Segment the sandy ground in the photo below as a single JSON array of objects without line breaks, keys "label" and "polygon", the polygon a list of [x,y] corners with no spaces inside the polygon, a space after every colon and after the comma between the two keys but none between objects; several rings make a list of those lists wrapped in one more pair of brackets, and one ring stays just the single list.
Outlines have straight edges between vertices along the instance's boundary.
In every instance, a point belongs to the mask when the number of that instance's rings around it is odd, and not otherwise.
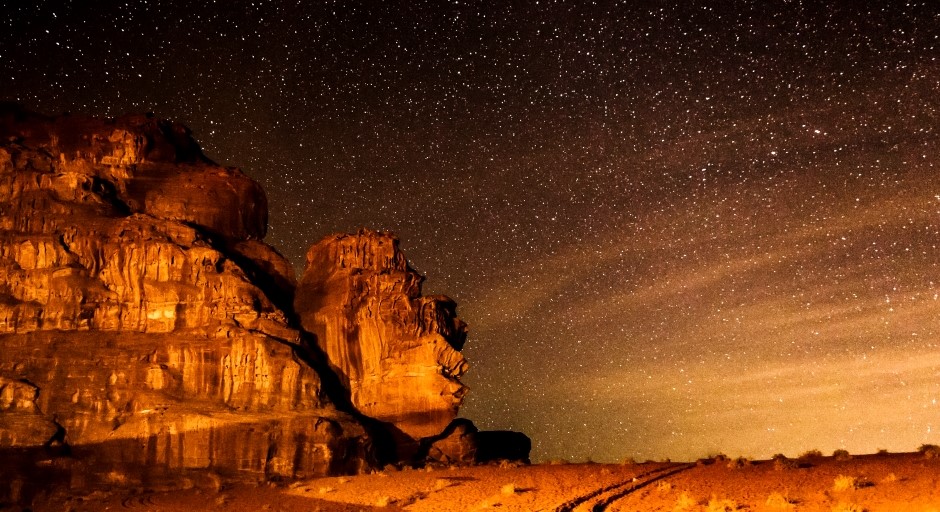
[{"label": "sandy ground", "polygon": [[590,464],[495,466],[388,471],[367,475],[313,479],[288,484],[237,484],[216,489],[194,489],[158,492],[102,491],[86,496],[46,496],[33,503],[33,511],[59,511],[148,510],[182,511],[209,510],[246,511],[268,510],[285,512],[382,510],[435,511],[492,510],[513,511],[544,510],[680,511],[776,511],[791,510],[853,512],[868,511],[940,511],[940,459],[917,454],[881,454],[838,460],[832,457],[808,459],[801,464],[761,461],[744,464],[723,460],[694,463]]}]

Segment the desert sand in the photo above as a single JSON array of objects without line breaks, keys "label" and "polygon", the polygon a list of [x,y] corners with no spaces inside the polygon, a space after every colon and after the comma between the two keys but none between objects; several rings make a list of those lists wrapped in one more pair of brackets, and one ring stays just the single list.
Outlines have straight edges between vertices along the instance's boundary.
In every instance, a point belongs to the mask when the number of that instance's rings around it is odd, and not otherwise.
[{"label": "desert sand", "polygon": [[579,463],[575,464],[498,465],[412,469],[390,469],[366,475],[310,479],[288,483],[243,483],[175,490],[102,490],[83,496],[68,496],[60,492],[38,497],[31,506],[34,511],[164,510],[169,511],[219,510],[238,511],[272,510],[284,512],[382,510],[435,511],[495,510],[510,511],[546,510],[677,511],[775,511],[788,510],[856,512],[861,511],[940,511],[940,459],[919,454],[881,454],[849,457],[813,457],[780,461],[750,461],[718,458],[688,463],[654,462],[618,464]]}]

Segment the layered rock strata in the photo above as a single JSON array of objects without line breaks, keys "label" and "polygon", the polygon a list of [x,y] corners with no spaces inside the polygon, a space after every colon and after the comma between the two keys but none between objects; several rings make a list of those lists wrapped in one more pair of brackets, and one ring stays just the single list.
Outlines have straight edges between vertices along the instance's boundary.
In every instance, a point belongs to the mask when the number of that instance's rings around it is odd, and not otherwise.
[{"label": "layered rock strata", "polygon": [[77,488],[96,483],[141,485],[192,474],[250,475],[257,478],[302,477],[363,471],[386,462],[421,462],[420,457],[468,464],[496,457],[527,458],[527,439],[502,437],[521,450],[503,450],[466,420],[454,421],[466,389],[459,379],[468,367],[460,352],[468,332],[447,296],[421,296],[422,277],[410,267],[393,235],[371,231],[326,237],[307,251],[307,268],[299,285],[289,262],[263,241],[267,223],[267,203],[261,187],[236,169],[220,167],[206,158],[186,127],[144,115],[107,120],[68,116],[49,118],[0,104],[0,460],[0,502],[55,474]]},{"label": "layered rock strata", "polygon": [[296,292],[295,309],[304,330],[314,334],[316,343],[326,355],[331,366],[349,390],[352,402],[361,413],[385,423],[400,436],[399,442],[415,441],[441,433],[456,416],[466,389],[459,379],[468,366],[460,351],[466,338],[466,325],[456,317],[454,302],[444,296],[421,296],[422,277],[408,265],[396,238],[389,234],[363,230],[356,234],[329,236],[311,247],[307,253],[307,266]]},{"label": "layered rock strata", "polygon": [[300,344],[301,337],[279,305],[289,304],[294,282],[289,262],[262,241],[267,223],[266,199],[260,187],[237,169],[223,168],[207,160],[184,126],[141,116],[102,120],[74,117],[47,118],[5,106],[0,113],[0,448],[48,447],[57,443],[94,454],[109,463],[171,470],[191,468],[290,476],[356,471],[370,464],[370,441],[360,423],[334,407]]}]

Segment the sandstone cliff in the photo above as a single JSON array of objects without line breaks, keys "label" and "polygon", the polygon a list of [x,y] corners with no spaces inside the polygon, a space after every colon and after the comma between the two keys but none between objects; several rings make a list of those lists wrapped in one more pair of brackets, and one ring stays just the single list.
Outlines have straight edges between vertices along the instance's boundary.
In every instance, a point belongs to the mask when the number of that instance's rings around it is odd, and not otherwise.
[{"label": "sandstone cliff", "polygon": [[296,292],[295,309],[305,330],[315,335],[317,344],[326,354],[330,364],[350,391],[353,404],[364,414],[388,424],[395,431],[403,434],[399,442],[415,441],[441,433],[455,417],[466,389],[459,379],[468,366],[460,351],[466,338],[466,325],[455,316],[455,303],[444,296],[421,297],[422,276],[410,268],[393,235],[363,230],[359,234],[330,236],[311,247],[307,254],[307,267]]},{"label": "sandstone cliff", "polygon": [[266,199],[260,187],[236,169],[223,168],[206,159],[184,126],[137,115],[108,120],[71,117],[47,118],[5,106],[0,113],[0,448],[63,445],[110,463],[169,470],[196,468],[290,476],[356,471],[370,464],[370,441],[360,422],[334,408],[282,308],[290,303],[294,277],[288,261],[261,241],[267,225]]},{"label": "sandstone cliff", "polygon": [[53,474],[76,489],[101,484],[150,484],[196,473],[288,478],[364,471],[387,462],[420,462],[422,457],[449,463],[470,463],[515,456],[520,445],[528,455],[527,440],[511,439],[514,451],[502,449],[465,420],[454,420],[466,389],[459,379],[468,366],[459,352],[466,338],[466,325],[456,317],[454,302],[444,296],[421,296],[422,277],[409,266],[393,235],[369,231],[327,237],[308,250],[307,266],[299,285],[289,262],[263,241],[267,222],[267,203],[261,187],[236,169],[221,167],[207,159],[184,126],[142,115],[106,120],[67,116],[49,118],[0,104],[0,458],[19,462],[0,466],[0,500],[23,493],[24,481],[40,482]]}]

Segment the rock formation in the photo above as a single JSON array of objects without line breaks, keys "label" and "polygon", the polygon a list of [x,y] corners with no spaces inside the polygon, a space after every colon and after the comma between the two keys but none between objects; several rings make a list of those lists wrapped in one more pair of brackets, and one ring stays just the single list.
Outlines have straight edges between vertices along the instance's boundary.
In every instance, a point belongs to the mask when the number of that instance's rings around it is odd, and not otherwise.
[{"label": "rock formation", "polygon": [[210,468],[218,472],[246,471],[271,476],[317,475],[358,470],[370,464],[370,441],[361,424],[331,404],[296,330],[278,305],[290,302],[294,274],[288,262],[262,241],[267,223],[266,199],[260,187],[238,170],[220,167],[205,158],[185,127],[141,115],[105,120],[71,117],[47,118],[5,106],[0,114],[0,448],[49,447],[54,441],[117,465],[152,469]]},{"label": "rock formation", "polygon": [[466,389],[459,379],[468,366],[460,351],[466,338],[466,325],[456,317],[454,301],[442,296],[421,297],[422,277],[408,265],[395,237],[388,234],[363,230],[356,234],[329,236],[311,247],[307,253],[307,268],[297,288],[294,308],[304,329],[315,336],[317,344],[350,392],[353,405],[365,415],[385,423],[396,433],[400,444],[412,441],[411,450],[416,449],[418,440],[439,434],[455,418]]},{"label": "rock formation", "polygon": [[[0,496],[20,496],[30,475],[61,472],[72,487],[94,482],[140,484],[196,472],[263,477],[293,477],[358,472],[392,460],[409,461],[431,443],[451,435],[434,453],[463,462],[481,459],[483,434],[468,422],[453,438],[452,422],[466,390],[459,379],[468,366],[459,352],[466,338],[466,325],[455,316],[455,303],[444,296],[421,297],[421,276],[410,268],[393,235],[369,231],[328,237],[309,249],[306,270],[299,285],[289,262],[264,242],[268,210],[262,189],[237,169],[221,167],[206,158],[185,127],[145,115],[106,120],[67,116],[49,118],[0,104],[0,458],[20,462],[0,466]],[[376,458],[391,451],[393,459]]]},{"label": "rock formation", "polygon": [[429,462],[447,465],[466,465],[505,461],[519,462],[528,464],[531,447],[531,441],[525,434],[511,431],[480,431],[469,419],[457,418],[441,433],[435,436],[423,439],[419,451],[420,456]]}]

